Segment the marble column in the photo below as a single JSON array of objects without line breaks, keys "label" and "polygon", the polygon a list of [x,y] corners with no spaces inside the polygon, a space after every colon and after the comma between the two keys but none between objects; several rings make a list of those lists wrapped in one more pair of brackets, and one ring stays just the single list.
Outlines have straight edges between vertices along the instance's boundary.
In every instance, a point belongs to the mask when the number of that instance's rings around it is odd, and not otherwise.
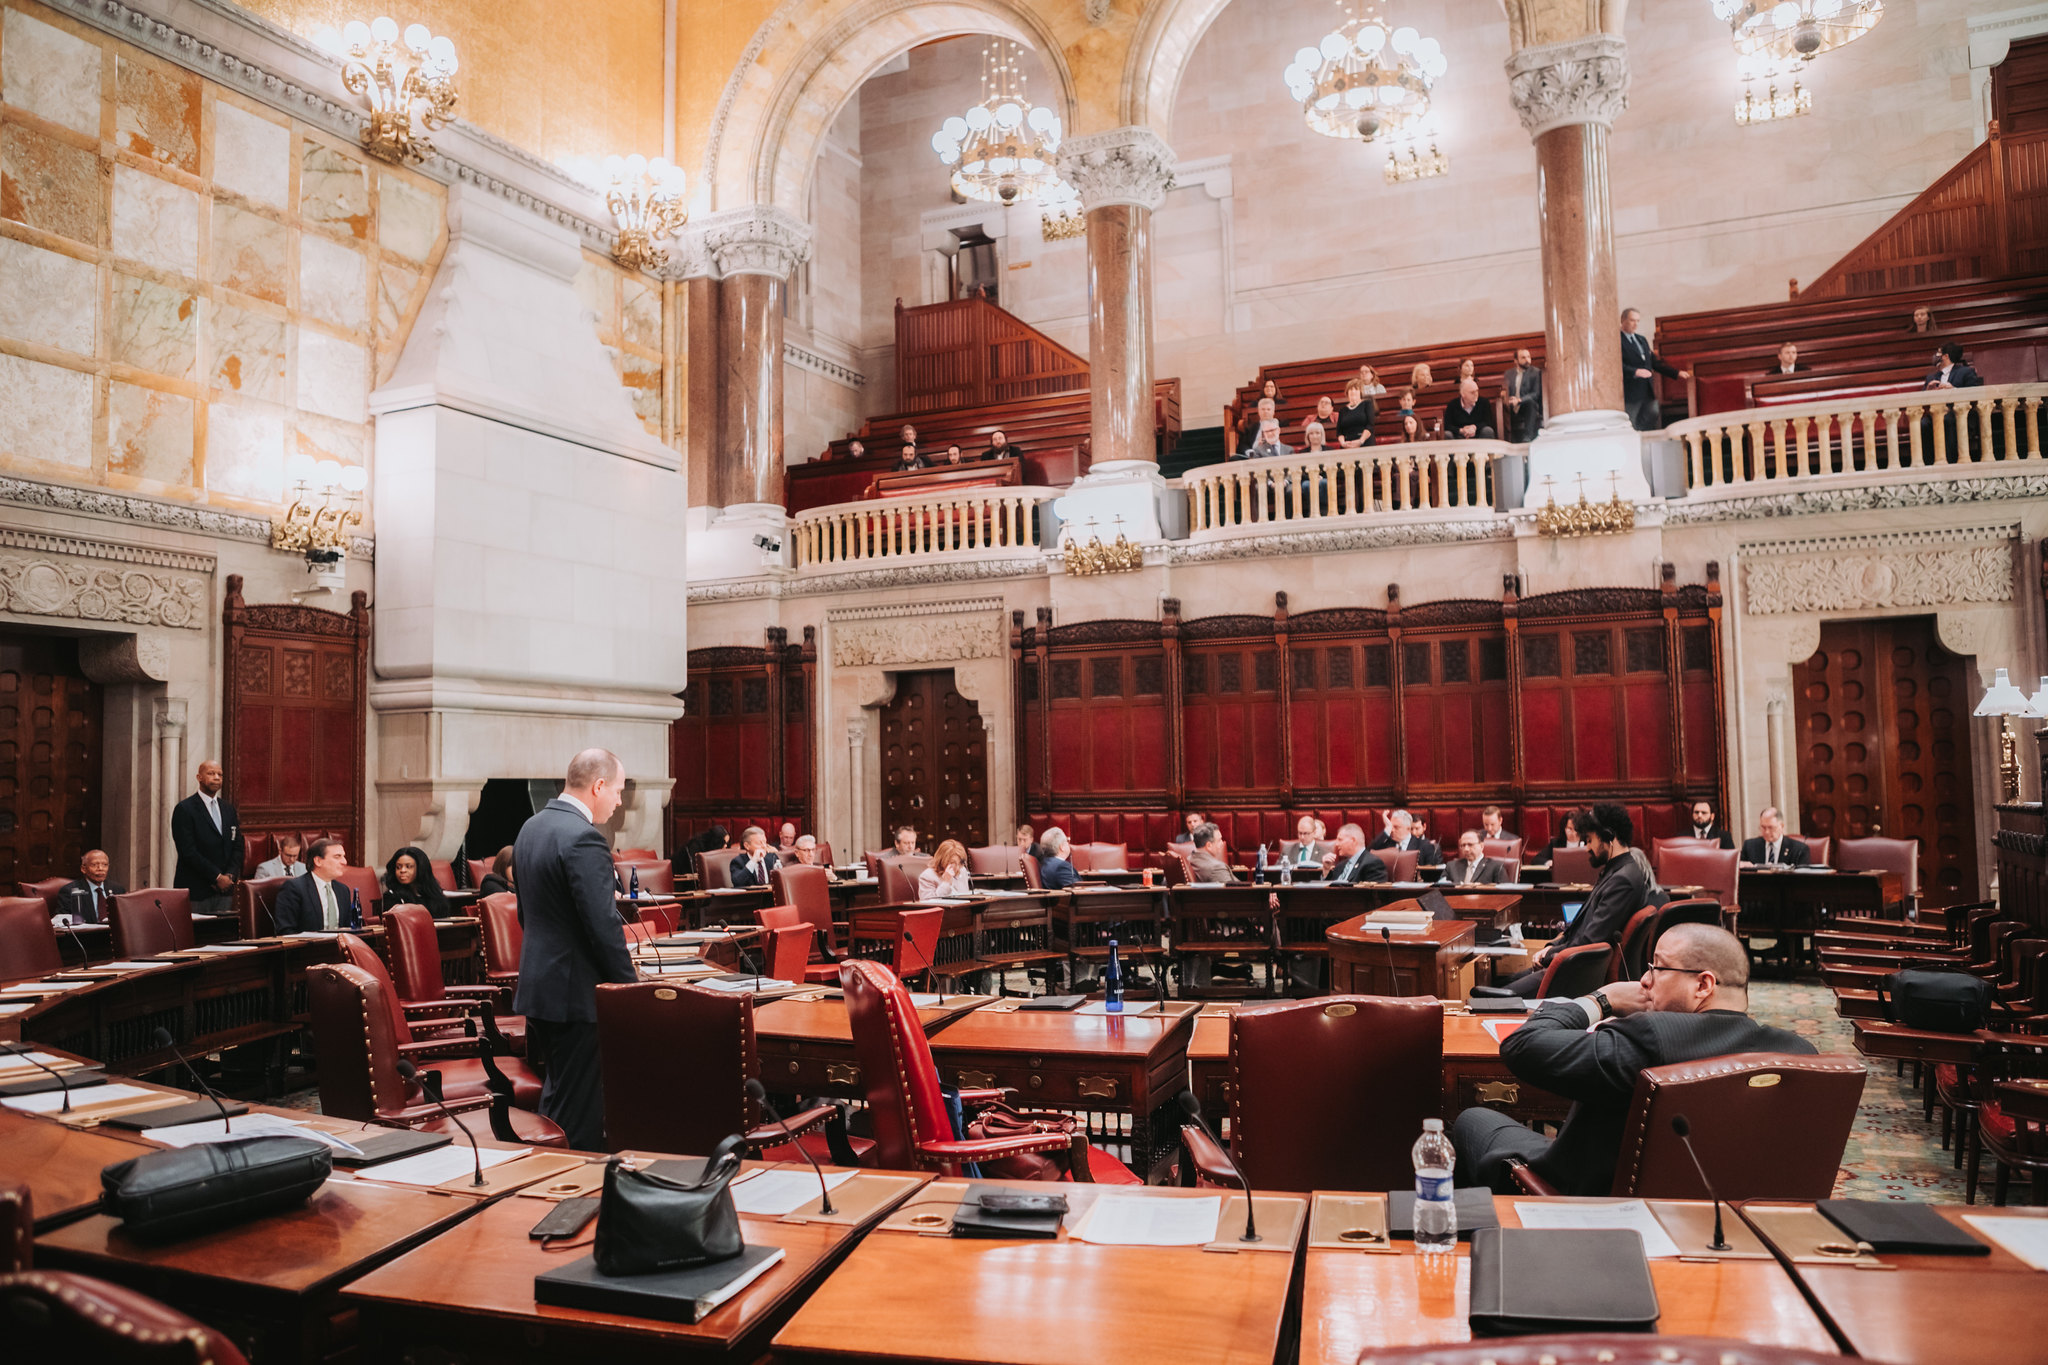
[{"label": "marble column", "polygon": [[1164,487],[1157,472],[1152,364],[1153,302],[1150,220],[1172,186],[1174,154],[1157,132],[1148,127],[1131,126],[1065,140],[1060,150],[1060,172],[1079,192],[1086,216],[1090,309],[1091,458],[1087,471],[1057,512],[1064,521],[1096,519],[1101,537],[1108,540],[1120,515],[1124,532],[1134,539],[1159,540]]},{"label": "marble column", "polygon": [[1641,470],[1640,445],[1624,415],[1619,352],[1619,317],[1607,137],[1614,118],[1626,108],[1629,73],[1624,40],[1614,35],[1592,35],[1570,41],[1521,49],[1507,61],[1511,99],[1536,148],[1545,322],[1545,430],[1531,451],[1529,499],[1541,501],[1545,473],[1557,478],[1559,500],[1577,495],[1573,475],[1587,473],[1590,495],[1605,495],[1608,473],[1618,474],[1623,496],[1645,497],[1649,491]]}]

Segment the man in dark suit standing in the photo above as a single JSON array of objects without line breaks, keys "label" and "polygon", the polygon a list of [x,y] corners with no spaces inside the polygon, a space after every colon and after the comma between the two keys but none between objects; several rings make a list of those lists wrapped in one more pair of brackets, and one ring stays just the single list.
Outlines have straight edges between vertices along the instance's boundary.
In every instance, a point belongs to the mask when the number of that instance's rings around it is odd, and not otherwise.
[{"label": "man in dark suit standing", "polygon": [[730,861],[730,885],[734,888],[765,887],[769,885],[769,875],[780,864],[777,854],[769,848],[765,829],[752,825],[742,832],[742,851]]},{"label": "man in dark suit standing", "polygon": [[1578,914],[1535,960],[1531,968],[1502,984],[1506,990],[1525,998],[1533,997],[1551,960],[1564,949],[1595,943],[1616,944],[1630,917],[1648,902],[1649,882],[1642,863],[1629,854],[1633,836],[1632,820],[1621,806],[1603,802],[1592,807],[1580,827],[1597,880]]},{"label": "man in dark suit standing", "polygon": [[528,1040],[546,1069],[539,1112],[562,1128],[572,1149],[604,1151],[604,1111],[594,992],[599,983],[632,983],[638,976],[626,947],[615,899],[615,877],[609,845],[598,827],[610,820],[621,802],[625,778],[622,762],[608,750],[593,748],[578,753],[569,764],[564,791],[522,825],[513,849],[520,917],[524,938],[514,1010],[527,1018]]},{"label": "man in dark suit standing", "polygon": [[1782,814],[1774,807],[1766,807],[1759,818],[1760,836],[1745,840],[1740,853],[1740,862],[1759,867],[1798,867],[1810,865],[1811,860],[1810,850],[1804,842],[1787,836]]},{"label": "man in dark suit standing", "polygon": [[171,825],[177,857],[173,886],[189,891],[191,911],[196,914],[219,914],[229,911],[231,893],[241,867],[238,816],[234,805],[221,797],[225,774],[219,762],[209,759],[200,764],[196,774],[198,791],[178,802],[173,811]]},{"label": "man in dark suit standing", "polygon": [[1366,849],[1364,830],[1356,823],[1345,823],[1337,832],[1334,851],[1324,857],[1325,881],[1333,883],[1354,884],[1365,882],[1384,882],[1388,880],[1388,871],[1382,860]]},{"label": "man in dark suit standing", "polygon": [[1631,308],[1624,311],[1621,322],[1621,344],[1624,379],[1624,403],[1631,423],[1637,430],[1659,430],[1663,424],[1656,392],[1655,376],[1689,378],[1691,372],[1673,368],[1652,350],[1647,339],[1639,333],[1640,312]]},{"label": "man in dark suit standing", "polygon": [[81,862],[81,877],[70,882],[60,891],[53,908],[53,915],[68,915],[75,924],[99,924],[108,922],[112,898],[123,893],[124,888],[110,880],[111,861],[108,854],[102,850],[94,849],[85,854]]},{"label": "man in dark suit standing", "polygon": [[1796,1034],[1759,1024],[1747,1015],[1748,959],[1740,940],[1717,926],[1680,923],[1661,935],[1640,981],[1609,983],[1583,999],[1548,1002],[1502,1042],[1501,1059],[1518,1079],[1573,1101],[1573,1108],[1555,1141],[1537,1134],[1499,1112],[1476,1106],[1462,1112],[1452,1129],[1459,1185],[1485,1185],[1501,1193],[1516,1192],[1508,1161],[1518,1158],[1565,1195],[1604,1195],[1610,1191],[1624,1127],[1641,1070],[1663,1065],[1746,1052],[1813,1055],[1816,1048]]},{"label": "man in dark suit standing", "polygon": [[1515,354],[1515,364],[1503,374],[1503,400],[1507,410],[1508,440],[1517,443],[1526,443],[1533,440],[1541,428],[1543,416],[1542,371],[1533,365],[1530,350],[1521,347]]},{"label": "man in dark suit standing", "polygon": [[361,905],[352,887],[340,880],[349,863],[343,842],[331,839],[315,839],[308,852],[308,874],[291,878],[278,892],[272,907],[273,924],[279,934],[357,929],[362,925]]},{"label": "man in dark suit standing", "polygon": [[1459,856],[1446,866],[1440,885],[1460,886],[1498,884],[1509,880],[1507,867],[1500,859],[1484,856],[1482,834],[1477,830],[1466,830],[1460,836],[1458,846]]},{"label": "man in dark suit standing", "polygon": [[1733,849],[1735,845],[1732,835],[1720,821],[1714,803],[1708,800],[1696,800],[1691,805],[1689,833],[1690,837],[1715,841],[1722,849]]}]

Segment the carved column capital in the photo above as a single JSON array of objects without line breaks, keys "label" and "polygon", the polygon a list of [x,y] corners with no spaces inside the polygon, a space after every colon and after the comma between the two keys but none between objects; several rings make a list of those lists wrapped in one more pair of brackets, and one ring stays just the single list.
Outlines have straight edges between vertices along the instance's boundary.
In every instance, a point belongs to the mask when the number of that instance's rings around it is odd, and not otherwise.
[{"label": "carved column capital", "polygon": [[1524,48],[1506,60],[1511,100],[1532,140],[1555,128],[1575,124],[1597,124],[1608,128],[1626,107],[1629,76],[1626,42],[1618,36],[1601,34],[1562,43]]},{"label": "carved column capital", "polygon": [[1085,211],[1116,205],[1128,205],[1155,211],[1173,185],[1174,153],[1159,134],[1147,126],[1126,126],[1101,133],[1065,138],[1059,150],[1059,173],[1078,190]]},{"label": "carved column capital", "polygon": [[662,276],[675,279],[706,277],[715,279],[750,274],[784,279],[810,259],[813,233],[809,224],[775,205],[755,204],[709,214],[692,222],[678,236]]}]

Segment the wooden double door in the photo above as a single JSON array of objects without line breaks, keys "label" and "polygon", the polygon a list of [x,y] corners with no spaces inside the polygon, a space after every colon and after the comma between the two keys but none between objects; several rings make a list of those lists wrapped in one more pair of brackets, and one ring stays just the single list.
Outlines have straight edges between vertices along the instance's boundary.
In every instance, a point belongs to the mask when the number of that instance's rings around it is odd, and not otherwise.
[{"label": "wooden double door", "polygon": [[1920,891],[1923,904],[1943,904],[1975,899],[1978,883],[1969,723],[1971,704],[1966,661],[1940,645],[1932,616],[1826,623],[1817,653],[1795,669],[1801,831],[1838,839],[1877,836],[1916,840],[1920,849]]},{"label": "wooden double door", "polygon": [[883,823],[876,848],[890,847],[896,827],[907,824],[917,828],[921,847],[930,852],[944,839],[957,839],[969,848],[988,844],[988,741],[976,703],[958,693],[952,669],[898,673],[895,696],[881,711],[881,800]]},{"label": "wooden double door", "polygon": [[[103,702],[101,687],[83,675],[76,639],[0,630],[0,894],[13,895],[15,882],[36,881],[58,875],[77,876],[83,854],[98,844],[100,829]],[[136,869],[116,867],[115,880],[133,886]]]}]

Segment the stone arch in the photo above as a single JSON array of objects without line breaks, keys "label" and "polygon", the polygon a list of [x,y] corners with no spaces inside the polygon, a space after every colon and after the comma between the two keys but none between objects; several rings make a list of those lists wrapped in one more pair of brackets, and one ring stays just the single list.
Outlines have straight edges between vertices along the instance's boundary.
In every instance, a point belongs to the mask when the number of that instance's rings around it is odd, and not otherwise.
[{"label": "stone arch", "polygon": [[1076,129],[1077,94],[1061,42],[1042,16],[1022,0],[860,0],[849,6],[829,0],[786,0],[757,32],[729,78],[714,115],[700,183],[712,200],[701,208],[722,209],[769,202],[799,217],[806,217],[809,180],[822,139],[846,101],[879,66],[915,46],[950,36],[981,34],[1011,38],[1034,51],[1055,89],[1033,93],[1057,108],[1070,132]]},{"label": "stone arch", "polygon": [[[1231,0],[1161,0],[1145,9],[1128,51],[1119,96],[1119,121],[1129,126],[1148,126],[1170,140],[1172,116],[1181,78],[1204,33]],[[1276,66],[1273,79],[1278,80],[1279,70]]]}]

